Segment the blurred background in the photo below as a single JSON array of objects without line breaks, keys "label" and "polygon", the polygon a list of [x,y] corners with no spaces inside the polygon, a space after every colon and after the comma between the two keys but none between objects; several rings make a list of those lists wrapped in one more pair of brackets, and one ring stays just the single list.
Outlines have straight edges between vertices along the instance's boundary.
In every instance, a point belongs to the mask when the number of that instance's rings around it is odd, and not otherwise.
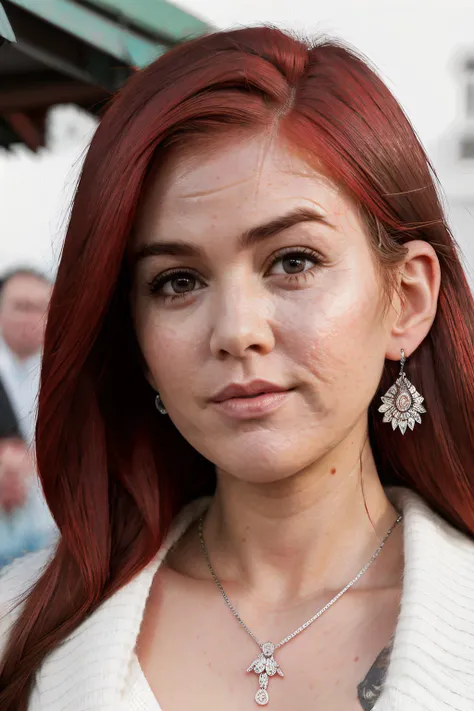
[{"label": "blurred background", "polygon": [[41,353],[42,325],[66,227],[70,204],[85,152],[105,103],[130,75],[179,42],[212,29],[267,23],[290,29],[307,36],[324,33],[342,38],[355,46],[371,60],[406,111],[431,158],[442,185],[442,198],[470,280],[474,288],[474,0],[235,0],[181,0],[171,3],[160,0],[0,0],[0,566],[15,556],[43,545],[57,534],[42,498],[34,471],[33,427]]}]

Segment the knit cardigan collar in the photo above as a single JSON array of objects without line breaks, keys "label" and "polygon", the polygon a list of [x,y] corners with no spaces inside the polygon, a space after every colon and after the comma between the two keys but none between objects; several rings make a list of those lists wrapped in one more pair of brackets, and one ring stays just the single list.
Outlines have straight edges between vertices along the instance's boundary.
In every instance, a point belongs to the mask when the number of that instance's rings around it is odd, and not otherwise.
[{"label": "knit cardigan collar", "polygon": [[[387,492],[396,508],[404,514],[404,540],[405,562],[402,598],[391,658],[382,694],[374,707],[374,711],[470,711],[474,708],[474,543],[431,511],[417,495],[405,489],[392,489]],[[141,573],[104,603],[58,648],[47,657],[38,672],[28,711],[115,711],[126,708],[125,701],[135,646],[153,577],[171,547],[208,504],[208,499],[200,499],[183,510],[157,556]]]}]

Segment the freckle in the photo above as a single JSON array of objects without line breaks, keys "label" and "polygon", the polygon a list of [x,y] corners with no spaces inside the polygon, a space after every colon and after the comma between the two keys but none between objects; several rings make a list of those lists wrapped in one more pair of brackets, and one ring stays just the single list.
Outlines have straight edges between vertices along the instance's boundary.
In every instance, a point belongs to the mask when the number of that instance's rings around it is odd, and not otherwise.
[{"label": "freckle", "polygon": [[359,656],[357,656],[354,658],[354,662],[357,662],[359,660]]},{"label": "freckle", "polygon": [[336,468],[334,467],[332,467],[330,471],[331,475],[335,475],[336,473]]}]

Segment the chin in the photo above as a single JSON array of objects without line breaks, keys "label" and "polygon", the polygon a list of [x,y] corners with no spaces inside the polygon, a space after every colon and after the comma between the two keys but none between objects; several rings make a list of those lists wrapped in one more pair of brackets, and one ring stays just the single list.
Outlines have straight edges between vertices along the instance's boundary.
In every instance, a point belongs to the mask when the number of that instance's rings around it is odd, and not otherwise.
[{"label": "chin", "polygon": [[[211,434],[207,428],[204,438],[202,429],[197,433],[186,433],[186,437],[192,446],[198,451],[219,470],[226,473],[239,480],[255,484],[276,483],[292,477],[312,464],[324,455],[330,445],[329,441],[318,441],[317,435],[308,436],[308,425],[300,428],[286,425],[263,430],[253,426],[245,431],[224,432],[214,430]],[[312,427],[313,434],[317,427]]]},{"label": "chin", "polygon": [[311,464],[317,457],[314,452],[305,457],[295,458],[296,447],[288,447],[285,452],[281,449],[275,449],[270,452],[267,450],[259,451],[258,447],[249,448],[243,452],[227,453],[227,456],[215,456],[214,460],[218,469],[226,472],[236,479],[244,482],[256,484],[270,484],[280,482],[290,478]]}]

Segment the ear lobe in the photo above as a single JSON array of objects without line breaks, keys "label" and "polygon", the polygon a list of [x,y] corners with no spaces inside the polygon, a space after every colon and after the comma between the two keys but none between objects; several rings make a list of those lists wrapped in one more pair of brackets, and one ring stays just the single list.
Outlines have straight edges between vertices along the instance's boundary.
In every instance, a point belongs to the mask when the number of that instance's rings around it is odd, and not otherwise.
[{"label": "ear lobe", "polygon": [[148,383],[155,392],[159,392],[151,372],[147,368],[144,373],[146,379]]},{"label": "ear lobe", "polygon": [[405,350],[407,356],[414,352],[428,334],[435,318],[440,287],[441,273],[439,262],[436,252],[429,243],[419,240],[406,243],[407,253],[400,267],[398,283],[398,292],[395,296],[396,306],[393,304],[396,317],[392,325],[390,343],[385,357],[392,360],[399,360],[401,347]]}]

